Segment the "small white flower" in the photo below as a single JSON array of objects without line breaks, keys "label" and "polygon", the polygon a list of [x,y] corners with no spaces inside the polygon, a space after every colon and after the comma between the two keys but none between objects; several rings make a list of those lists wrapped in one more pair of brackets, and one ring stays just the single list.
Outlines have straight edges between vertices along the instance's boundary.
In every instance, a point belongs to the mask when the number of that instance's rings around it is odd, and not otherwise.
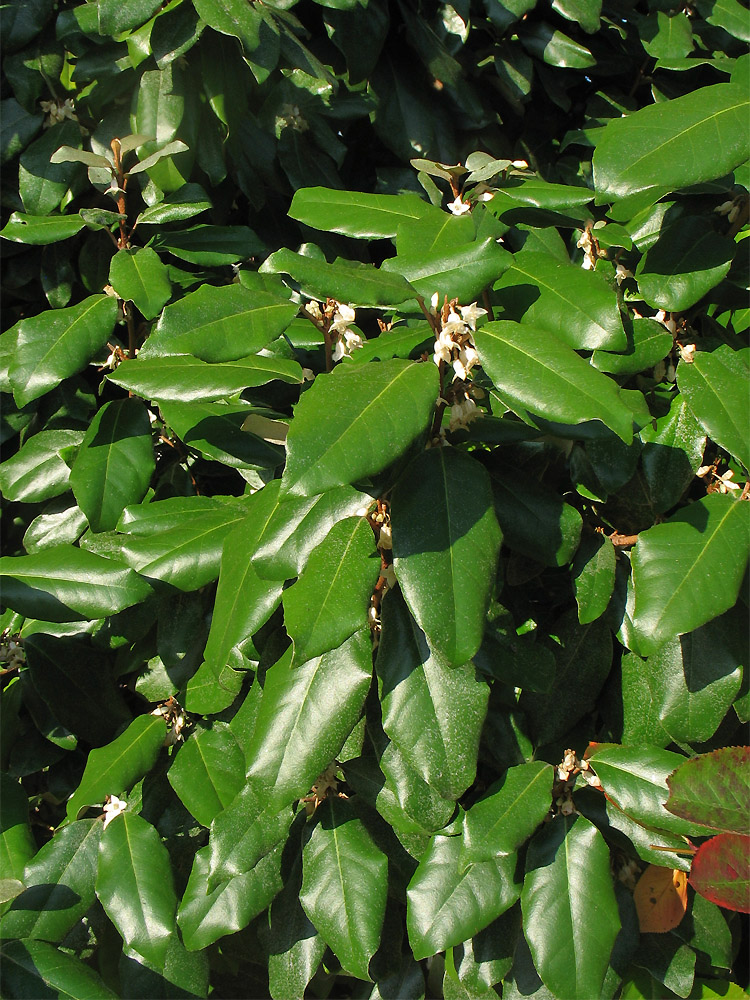
[{"label": "small white flower", "polygon": [[351,356],[353,350],[360,349],[363,345],[362,338],[352,330],[345,329],[334,347],[332,358],[334,362],[339,361],[346,356]]},{"label": "small white flower", "polygon": [[687,345],[679,345],[679,349],[680,355],[683,361],[690,364],[694,363],[694,358],[696,351],[696,344],[689,344]]},{"label": "small white flower", "polygon": [[48,116],[43,125],[43,128],[48,128],[66,119],[79,121],[74,111],[74,104],[72,99],[68,98],[64,102],[52,101],[40,101],[41,110]]},{"label": "small white flower", "polygon": [[674,335],[677,331],[677,326],[676,322],[671,315],[667,318],[667,314],[664,310],[660,310],[654,315],[653,319],[662,324],[668,331]]},{"label": "small white flower", "polygon": [[384,578],[387,590],[391,590],[395,588],[398,582],[396,577],[395,570],[393,565],[389,565],[383,569],[381,574]]},{"label": "small white flower", "polygon": [[522,170],[525,170],[529,168],[529,165],[527,161],[522,159],[518,159],[520,160],[515,160],[511,161],[514,168]]},{"label": "small white flower", "polygon": [[479,317],[487,314],[487,310],[478,307],[476,301],[467,306],[463,306],[459,307],[462,320],[470,327],[472,331],[476,330],[476,324]]},{"label": "small white flower", "polygon": [[127,807],[127,802],[121,800],[116,796],[112,795],[108,796],[103,808],[104,812],[104,828],[106,828],[112,820],[125,811]]},{"label": "small white flower", "polygon": [[350,324],[354,323],[356,314],[353,308],[343,304],[338,304],[334,313],[333,320],[330,329],[330,333],[343,333]]},{"label": "small white flower", "polygon": [[468,429],[469,424],[481,414],[473,399],[467,396],[462,400],[451,405],[451,412],[449,428],[451,432],[461,429]]},{"label": "small white flower", "polygon": [[715,207],[713,211],[718,214],[723,215],[729,215],[732,209],[734,204],[734,200],[728,200],[716,207]]},{"label": "small white flower", "polygon": [[616,280],[619,286],[624,280],[634,277],[633,273],[622,265],[618,263],[616,266]]},{"label": "small white flower", "polygon": [[392,536],[390,524],[383,524],[380,529],[378,547],[385,550],[392,550]]},{"label": "small white flower", "polygon": [[471,206],[468,202],[464,202],[459,195],[453,202],[448,205],[448,208],[453,215],[457,216],[461,216],[471,211]]}]

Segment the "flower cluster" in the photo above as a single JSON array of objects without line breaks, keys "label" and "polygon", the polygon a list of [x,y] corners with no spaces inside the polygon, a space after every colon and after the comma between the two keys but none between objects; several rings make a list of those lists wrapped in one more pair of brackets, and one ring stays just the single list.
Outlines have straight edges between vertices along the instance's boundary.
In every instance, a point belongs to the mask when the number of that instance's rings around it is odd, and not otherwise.
[{"label": "flower cluster", "polygon": [[4,635],[0,640],[0,661],[8,664],[8,670],[12,670],[20,667],[25,664],[26,658],[21,639],[18,635],[14,638]]},{"label": "flower cluster", "polygon": [[438,296],[436,292],[431,299],[432,314],[440,319],[441,328],[434,346],[434,363],[439,366],[442,361],[454,368],[454,379],[466,380],[470,371],[479,360],[473,338],[478,318],[486,314],[486,309],[478,308],[476,302],[468,306],[459,306],[456,299],[450,302],[446,300],[438,316],[437,310]]},{"label": "flower cluster", "polygon": [[47,116],[42,126],[46,129],[66,119],[78,121],[74,108],[73,100],[69,98],[62,102],[40,100],[40,108]]},{"label": "flower cluster", "polygon": [[306,304],[305,310],[309,317],[320,327],[327,330],[334,344],[332,358],[334,362],[340,361],[344,356],[351,356],[353,351],[363,346],[362,336],[350,328],[350,324],[354,323],[356,314],[353,308],[329,298],[322,309],[319,303],[313,300]]}]

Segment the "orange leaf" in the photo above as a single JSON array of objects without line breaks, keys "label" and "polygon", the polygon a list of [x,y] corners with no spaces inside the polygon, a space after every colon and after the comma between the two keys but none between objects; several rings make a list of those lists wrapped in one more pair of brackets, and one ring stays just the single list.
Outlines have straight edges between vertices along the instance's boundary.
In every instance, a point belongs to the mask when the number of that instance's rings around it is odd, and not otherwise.
[{"label": "orange leaf", "polygon": [[642,933],[665,933],[675,928],[681,921],[687,909],[687,874],[682,871],[649,865],[641,876],[634,891],[634,899]]}]

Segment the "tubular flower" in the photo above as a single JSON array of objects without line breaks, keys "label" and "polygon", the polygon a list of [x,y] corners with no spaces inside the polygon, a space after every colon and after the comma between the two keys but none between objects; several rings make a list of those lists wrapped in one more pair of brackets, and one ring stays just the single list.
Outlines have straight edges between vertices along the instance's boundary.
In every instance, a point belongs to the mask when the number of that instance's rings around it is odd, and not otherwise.
[{"label": "tubular flower", "polygon": [[347,305],[335,302],[332,320],[329,330],[331,336],[337,338],[333,351],[332,358],[334,362],[339,361],[346,356],[351,356],[353,351],[364,346],[361,336],[349,328],[349,324],[355,322],[355,310]]},{"label": "tubular flower", "polygon": [[[452,366],[454,371],[454,379],[467,380],[470,370],[480,361],[473,339],[478,318],[486,314],[486,310],[479,308],[475,302],[468,306],[458,306],[455,301],[446,303],[440,313],[441,327],[438,337],[434,344],[433,362],[438,366],[443,362]],[[433,296],[431,302],[434,312],[437,316],[437,296]]]}]

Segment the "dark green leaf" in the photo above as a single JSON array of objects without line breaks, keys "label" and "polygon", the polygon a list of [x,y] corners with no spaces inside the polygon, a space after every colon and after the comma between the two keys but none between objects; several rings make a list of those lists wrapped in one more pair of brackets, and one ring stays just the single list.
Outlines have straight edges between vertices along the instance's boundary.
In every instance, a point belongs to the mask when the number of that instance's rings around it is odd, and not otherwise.
[{"label": "dark green leaf", "polygon": [[[8,877],[23,878],[25,866],[35,855],[37,848],[30,826],[29,803],[25,792],[19,781],[15,781],[4,770],[0,775],[0,784],[3,806],[0,816],[0,858],[3,874]],[[8,697],[6,688],[3,694],[3,705]]]},{"label": "dark green leaf", "polygon": [[404,278],[399,275],[376,269],[372,265],[337,262],[332,264],[285,249],[280,249],[269,256],[262,266],[264,272],[289,274],[305,293],[325,300],[327,296],[355,306],[386,306],[401,303],[414,297],[416,293]]},{"label": "dark green leaf", "polygon": [[611,542],[605,535],[596,533],[585,537],[572,564],[572,576],[578,610],[579,623],[587,624],[599,618],[607,608],[614,588],[615,576],[616,553]]},{"label": "dark green leaf", "polygon": [[150,225],[159,225],[169,222],[182,222],[211,208],[212,204],[204,189],[199,184],[189,183],[159,202],[140,213],[136,220],[137,226]]},{"label": "dark green leaf", "polygon": [[309,187],[296,191],[288,214],[293,218],[315,229],[339,233],[356,238],[393,238],[404,220],[423,218],[431,212],[432,206],[414,194],[387,195],[335,190],[319,187]]},{"label": "dark green leaf", "polygon": [[61,453],[72,454],[82,442],[84,435],[81,430],[43,430],[26,441],[16,454],[0,465],[0,487],[6,499],[30,503],[43,501],[59,495],[67,490],[71,471]]},{"label": "dark green leaf", "polygon": [[623,354],[615,354],[602,350],[594,350],[590,362],[597,370],[608,373],[625,375],[638,373],[657,364],[669,354],[673,345],[673,337],[662,325],[650,319],[637,318],[632,321],[632,335],[626,330],[628,337],[628,352]]},{"label": "dark green leaf", "polygon": [[297,860],[283,888],[272,904],[269,917],[270,929],[268,970],[269,978],[269,991],[274,1000],[287,1000],[291,997],[301,996],[315,973],[322,958],[326,945],[303,910],[299,900],[302,873],[301,862]]},{"label": "dark green leaf", "polygon": [[430,252],[423,250],[390,258],[383,263],[382,270],[403,275],[417,293],[428,300],[436,292],[441,303],[446,295],[450,299],[456,298],[463,303],[475,301],[484,289],[492,285],[511,263],[512,257],[490,237],[480,242],[474,242]]},{"label": "dark green leaf", "polygon": [[50,215],[32,216],[17,212],[13,212],[0,234],[4,238],[18,243],[34,245],[46,245],[70,238],[83,229],[85,224],[80,215],[60,216]]},{"label": "dark green leaf", "polygon": [[578,69],[585,69],[596,65],[596,60],[590,50],[545,22],[533,22],[519,35],[524,46],[531,55],[554,67]]},{"label": "dark green leaf", "polygon": [[244,226],[225,226],[197,225],[189,229],[162,233],[153,239],[150,246],[157,251],[166,251],[181,259],[197,265],[210,266],[233,264],[248,259],[263,252],[265,246],[253,230]]},{"label": "dark green leaf", "polygon": [[150,19],[160,6],[158,0],[113,0],[101,0],[98,6],[99,30],[102,35],[115,35],[138,27]]},{"label": "dark green leaf", "polygon": [[264,421],[273,426],[270,420],[247,403],[228,404],[223,402],[189,403],[184,404],[160,401],[159,408],[162,417],[187,447],[197,451],[206,458],[223,463],[231,468],[244,469],[272,469],[282,464],[285,456],[280,446],[251,432],[245,427],[245,423],[252,417],[260,422]]},{"label": "dark green leaf", "polygon": [[[501,537],[494,509],[489,478],[483,467],[472,458],[453,449],[436,448],[426,451],[412,462],[397,483],[392,500],[392,523],[395,572],[410,609],[432,648],[437,649],[450,665],[463,665],[476,653],[481,644],[485,617],[497,567]],[[423,512],[428,509],[431,517],[425,520]]]},{"label": "dark green leaf", "polygon": [[499,855],[508,855],[518,850],[534,832],[550,810],[553,774],[551,766],[541,761],[510,767],[503,777],[492,785],[482,797],[464,814],[464,846],[461,860],[474,862],[489,861]]},{"label": "dark green leaf", "polygon": [[171,287],[167,269],[153,249],[146,248],[120,249],[113,257],[110,265],[109,282],[121,299],[133,302],[146,319],[155,319],[171,296]]},{"label": "dark green leaf", "polygon": [[147,490],[155,467],[155,459],[148,411],[138,399],[125,399],[108,402],[94,416],[78,451],[70,473],[71,489],[92,530],[96,532],[114,529],[126,505],[141,502]]},{"label": "dark green leaf", "polygon": [[79,959],[47,942],[13,940],[0,943],[0,981],[5,996],[38,1000],[117,1000],[117,996],[89,966]]},{"label": "dark green leaf", "polygon": [[750,403],[744,390],[748,375],[747,350],[734,351],[727,345],[722,345],[712,352],[697,351],[692,364],[681,362],[678,366],[678,385],[692,412],[711,438],[725,448],[743,464],[746,469],[750,469],[750,451],[748,447],[746,430],[750,421]]},{"label": "dark green leaf", "polygon": [[706,222],[697,217],[681,218],[663,231],[654,245],[644,254],[635,271],[640,293],[649,305],[669,311],[683,312],[697,302],[723,279],[728,272],[736,250],[734,242],[706,227]]},{"label": "dark green leaf", "polygon": [[[539,976],[554,995],[587,1000],[600,994],[615,938],[621,926],[610,870],[609,850],[599,831],[582,815],[565,816],[559,815],[532,838],[526,861],[526,873],[521,899],[525,933]],[[558,946],[559,940],[566,940],[566,949]]]},{"label": "dark green leaf", "polygon": [[211,729],[196,728],[180,748],[168,771],[168,780],[180,799],[193,816],[204,826],[208,827],[216,815],[228,807],[243,785],[244,755],[227,723],[215,723]]},{"label": "dark green leaf", "polygon": [[656,512],[663,512],[673,507],[683,495],[700,467],[706,442],[706,436],[685,399],[680,394],[672,400],[668,413],[643,428],[639,434],[644,444],[641,459],[641,466],[651,502]]},{"label": "dark green leaf", "polygon": [[63,144],[80,145],[80,132],[77,122],[66,121],[49,129],[21,153],[18,177],[18,187],[25,212],[32,216],[49,215],[57,210],[70,187],[80,178],[83,171],[82,165],[77,163],[56,164],[51,162],[52,153]]}]

